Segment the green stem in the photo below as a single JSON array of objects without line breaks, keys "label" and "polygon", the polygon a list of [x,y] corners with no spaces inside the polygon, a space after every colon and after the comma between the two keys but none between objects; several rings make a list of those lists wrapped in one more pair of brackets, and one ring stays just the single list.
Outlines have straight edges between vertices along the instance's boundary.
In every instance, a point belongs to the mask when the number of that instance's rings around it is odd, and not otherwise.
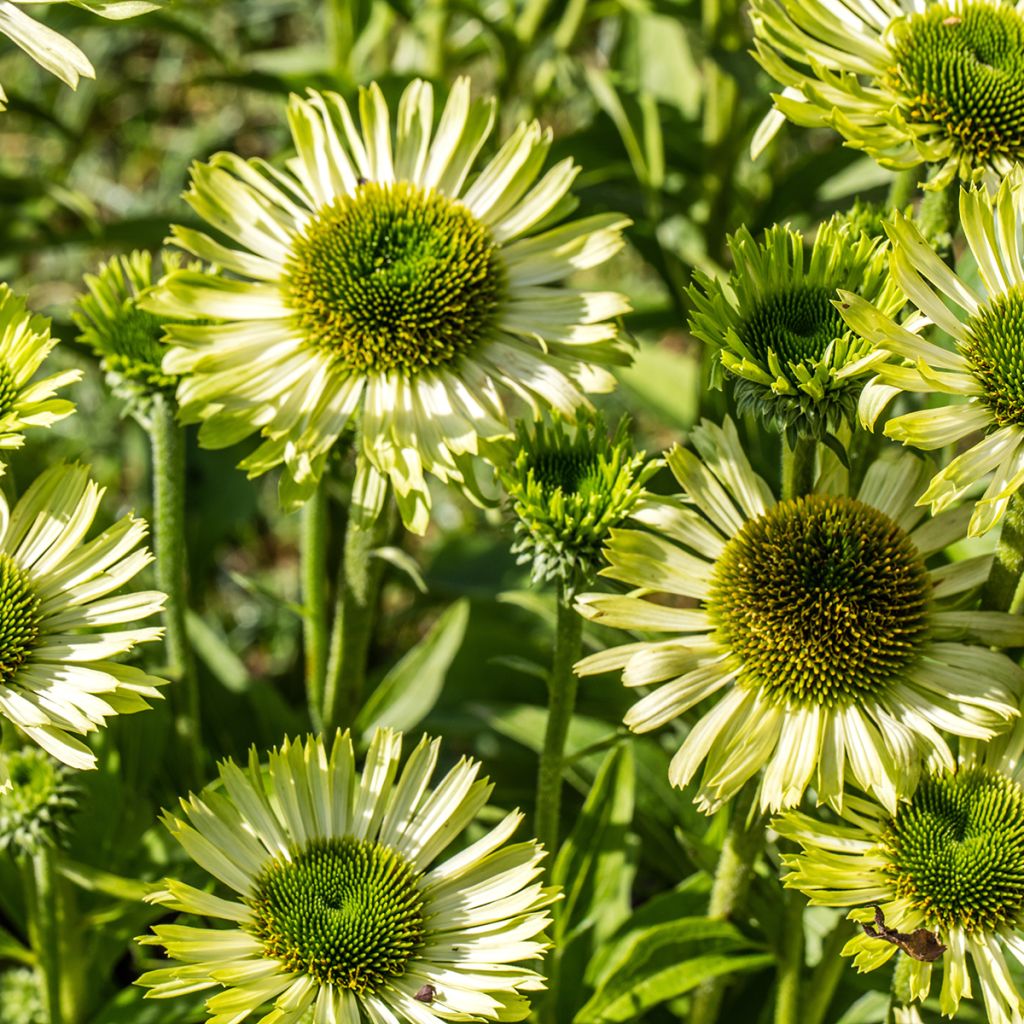
[{"label": "green stem", "polygon": [[912,1000],[910,981],[912,966],[912,960],[904,953],[898,952],[890,989],[890,1004],[887,1020],[889,1024],[895,1024],[897,1010],[911,1004]]},{"label": "green stem", "polygon": [[804,956],[803,913],[805,900],[799,892],[789,889],[785,894],[785,906],[782,941],[778,965],[774,1024],[800,1024],[807,1019],[801,1016],[801,978]]},{"label": "green stem", "polygon": [[[708,917],[720,920],[729,920],[743,902],[751,882],[754,866],[764,845],[766,816],[754,809],[758,783],[751,779],[732,801],[728,829],[716,869],[709,902]],[[690,1012],[689,1024],[712,1024],[717,1020],[724,994],[726,979],[716,978],[702,984],[695,992]]]},{"label": "green stem", "polygon": [[982,607],[987,610],[1009,611],[1013,614],[1020,614],[1024,608],[1024,496],[1017,491],[1011,498],[1004,516],[998,542],[989,577],[982,591]]},{"label": "green stem", "polygon": [[959,206],[960,184],[957,180],[943,189],[927,191],[921,204],[918,216],[918,227],[943,261],[953,265],[953,241],[959,222]]},{"label": "green stem", "polygon": [[815,481],[817,446],[812,438],[798,438],[794,447],[790,447],[784,436],[782,442],[782,497],[787,500],[811,493]]},{"label": "green stem", "polygon": [[36,936],[38,961],[43,983],[43,995],[46,1012],[50,1024],[63,1024],[64,1020],[61,996],[61,964],[60,933],[55,862],[55,851],[50,847],[44,846],[32,856],[32,875],[35,904]]},{"label": "green stem", "polygon": [[917,193],[917,186],[920,175],[920,167],[915,166],[896,173],[891,183],[888,195],[887,204],[890,209],[904,210],[912,201]]},{"label": "green stem", "polygon": [[355,27],[353,22],[355,6],[351,0],[326,0],[324,7],[324,24],[333,70],[340,77],[347,80],[349,76],[349,64],[352,48],[355,42]]},{"label": "green stem", "polygon": [[306,693],[310,717],[315,729],[321,729],[328,642],[327,625],[327,545],[328,537],[326,480],[323,476],[302,510],[301,569],[303,596],[303,627]]},{"label": "green stem", "polygon": [[538,774],[536,804],[536,835],[548,852],[548,866],[552,864],[558,847],[562,782],[566,741],[574,710],[578,683],[573,667],[580,657],[582,645],[582,618],[573,608],[564,586],[560,584],[557,598],[555,635],[552,666],[548,684],[548,715]]},{"label": "green stem", "polygon": [[549,5],[549,0],[528,0],[516,23],[515,34],[520,43],[529,44],[534,43],[536,35],[545,16]]},{"label": "green stem", "polygon": [[341,565],[339,570],[333,623],[328,657],[321,726],[326,733],[352,724],[362,703],[370,645],[373,634],[378,597],[384,566],[382,559],[371,557],[373,551],[387,543],[392,529],[393,510],[391,502],[386,502],[384,511],[368,529],[350,518],[347,524]]},{"label": "green stem", "polygon": [[841,918],[823,943],[820,960],[815,969],[807,987],[803,1010],[803,1024],[821,1024],[825,1020],[836,989],[843,974],[849,965],[842,957],[841,952],[852,933],[852,925],[846,918]]},{"label": "green stem", "polygon": [[174,714],[175,735],[194,786],[203,782],[203,763],[199,691],[194,662],[186,628],[188,606],[187,551],[185,532],[185,455],[184,432],[175,419],[176,405],[166,396],[159,392],[153,398],[151,412],[151,439],[154,513],[153,534],[157,587],[167,595],[164,617],[167,672],[174,685],[169,693]]}]

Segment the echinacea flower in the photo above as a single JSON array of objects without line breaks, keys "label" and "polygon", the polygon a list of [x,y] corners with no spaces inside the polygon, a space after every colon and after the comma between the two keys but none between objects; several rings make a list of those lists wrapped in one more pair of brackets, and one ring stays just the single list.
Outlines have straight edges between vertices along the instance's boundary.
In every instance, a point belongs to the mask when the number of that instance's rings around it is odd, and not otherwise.
[{"label": "echinacea flower", "polygon": [[644,493],[644,486],[661,464],[656,460],[646,461],[644,452],[636,452],[629,439],[627,419],[621,420],[613,436],[609,436],[601,418],[567,427],[557,421],[551,423],[519,424],[516,441],[509,443],[508,457],[497,464],[499,479],[508,495],[516,518],[514,551],[520,564],[531,564],[534,581],[560,580],[566,594],[572,594],[578,586],[591,580],[600,563],[600,552],[610,530],[626,519]]},{"label": "echinacea flower", "polygon": [[[158,390],[173,393],[178,378],[162,372],[161,363],[168,347],[162,341],[166,320],[140,307],[140,299],[154,284],[152,254],[146,251],[136,250],[129,254],[116,257],[100,265],[97,274],[83,277],[87,290],[78,301],[72,317],[79,330],[79,340],[90,347],[99,360],[113,391],[132,405],[145,404],[147,398]],[[169,273],[180,268],[182,261],[179,254],[171,253],[163,257],[164,270]]]},{"label": "echinacea flower", "polygon": [[96,756],[75,735],[88,735],[103,726],[108,717],[145,710],[164,681],[133,667],[110,660],[144,642],[160,639],[162,628],[138,626],[137,622],[161,611],[165,595],[154,591],[116,593],[153,559],[146,549],[137,547],[146,534],[146,523],[128,514],[91,540],[85,541],[103,493],[81,465],[56,465],[37,477],[12,510],[0,496],[0,713],[59,761],[77,769],[95,768]]},{"label": "echinacea flower", "polygon": [[724,376],[733,379],[738,411],[753,413],[770,425],[784,429],[791,447],[799,436],[824,440],[843,424],[853,421],[865,376],[881,358],[845,324],[834,305],[839,287],[852,291],[895,315],[905,300],[889,276],[884,243],[837,216],[820,227],[808,252],[802,234],[780,224],[769,228],[759,242],[743,227],[728,239],[734,267],[726,280],[712,278],[697,270],[689,293],[694,306],[690,321],[691,332],[714,349],[713,382],[720,387]]},{"label": "echinacea flower", "polygon": [[147,973],[137,982],[158,998],[217,989],[206,1002],[211,1024],[239,1024],[253,1017],[261,1024],[294,1024],[311,1010],[316,1024],[436,1024],[439,1020],[520,1021],[530,1013],[527,992],[543,988],[543,977],[522,963],[539,961],[547,947],[542,935],[556,893],[540,882],[542,850],[535,841],[507,844],[523,816],[514,811],[476,841],[444,861],[438,859],[485,805],[493,787],[477,777],[480,764],[464,757],[433,788],[430,783],[440,755],[440,741],[421,740],[400,770],[402,734],[380,729],[373,736],[361,774],[347,732],[330,743],[314,736],[273,749],[266,769],[252,750],[247,771],[229,760],[220,764],[220,784],[182,801],[186,820],[168,814],[165,823],[190,856],[231,892],[223,897],[171,879],[150,901],[187,913],[228,923],[226,927],[159,924],[140,942],[163,946],[177,964]]},{"label": "echinacea flower", "polygon": [[756,152],[786,118],[801,126],[832,126],[852,146],[863,150],[885,167],[902,169],[928,163],[936,169],[926,188],[943,188],[956,178],[973,181],[989,170],[1003,175],[1024,158],[1024,4],[1008,0],[822,0],[753,0],[752,13],[757,58],[766,71],[785,87],[775,98],[775,110],[755,139]]},{"label": "echinacea flower", "polygon": [[[81,77],[95,78],[95,70],[85,54],[75,45],[57,32],[27,15],[21,8],[24,4],[65,2],[108,19],[118,20],[133,17],[159,8],[159,0],[0,0],[0,34],[10,39],[46,70],[71,87],[76,88]],[[0,110],[4,105],[7,96],[0,87]]]},{"label": "echinacea flower", "polygon": [[625,686],[653,688],[634,705],[624,721],[637,732],[651,731],[701,706],[669,772],[673,785],[685,787],[705,764],[696,799],[703,810],[714,810],[763,769],[758,791],[761,807],[774,810],[795,805],[812,786],[819,801],[842,807],[846,775],[892,810],[916,780],[924,751],[951,769],[953,756],[940,731],[986,740],[1000,733],[1015,719],[1023,674],[1011,659],[989,647],[1024,641],[1024,619],[944,605],[986,579],[991,555],[930,569],[925,560],[962,536],[966,517],[957,509],[928,520],[914,504],[926,468],[912,454],[898,452],[874,462],[853,494],[822,476],[813,494],[780,502],[749,465],[732,422],[721,427],[705,422],[691,433],[700,457],[678,446],[665,457],[684,492],[677,498],[649,498],[632,515],[638,528],[613,531],[605,553],[609,564],[601,574],[640,589],[627,595],[587,594],[577,600],[585,617],[618,628],[670,634],[667,638],[634,642],[587,657],[576,668],[582,675],[621,669]]},{"label": "echinacea flower", "polygon": [[[1019,1024],[1024,1018],[1024,1001],[1008,964],[1024,965],[1024,770],[1020,761],[1024,734],[1019,726],[990,744],[964,740],[955,766],[930,765],[894,809],[850,794],[836,821],[824,822],[794,810],[773,824],[779,834],[801,846],[800,852],[783,858],[790,871],[784,883],[808,895],[812,904],[850,908],[849,917],[861,923],[873,922],[877,905],[887,926],[907,935],[925,928],[946,948],[937,963],[907,958],[910,991],[916,1001],[928,997],[934,968],[942,966],[940,1009],[946,1017],[956,1014],[963,999],[972,998],[977,984],[990,1024]],[[890,961],[897,947],[860,932],[842,949],[860,971],[874,970]]]},{"label": "echinacea flower", "polygon": [[[842,315],[852,327],[889,356],[861,394],[861,420],[869,429],[890,400],[901,392],[941,396],[946,405],[897,415],[885,424],[886,436],[925,450],[940,448],[981,432],[984,436],[950,461],[932,480],[919,500],[938,512],[950,506],[991,473],[991,479],[971,518],[969,533],[981,535],[1000,522],[1011,498],[1024,483],[1024,271],[1024,178],[1017,172],[1006,179],[994,195],[982,187],[960,192],[960,214],[967,243],[978,269],[979,288],[950,269],[933,251],[914,224],[898,214],[889,229],[893,245],[890,260],[892,273],[918,311],[902,323],[856,296],[843,293]],[[922,334],[933,325],[954,340],[953,350],[928,340]]]},{"label": "echinacea flower", "polygon": [[39,380],[32,379],[58,341],[50,335],[48,319],[29,313],[24,299],[14,293],[6,284],[0,283],[0,450],[18,448],[24,444],[23,432],[27,427],[49,426],[74,412],[75,406],[71,401],[55,397],[57,390],[81,379],[80,370],[69,369]]},{"label": "echinacea flower", "polygon": [[151,309],[176,318],[214,321],[205,325],[170,325],[164,371],[185,376],[177,393],[184,420],[201,423],[200,442],[208,447],[223,447],[259,431],[265,441],[240,465],[255,477],[282,463],[281,497],[286,508],[301,503],[313,492],[328,454],[347,426],[356,429],[358,462],[353,514],[364,521],[377,517],[390,479],[405,525],[422,533],[430,516],[425,473],[479,493],[473,459],[484,441],[512,435],[505,396],[569,417],[589,405],[585,392],[609,391],[616,382],[607,367],[630,359],[612,320],[628,309],[620,294],[564,288],[559,282],[571,272],[601,263],[621,247],[626,218],[608,213],[559,224],[573,204],[569,189],[579,169],[567,158],[540,175],[553,137],[536,123],[519,125],[490,161],[475,173],[476,157],[493,127],[493,102],[471,99],[467,79],[456,81],[435,129],[433,89],[417,80],[403,92],[394,123],[378,86],[359,91],[358,124],[338,94],[313,92],[290,100],[289,119],[297,153],[285,171],[224,152],[193,168],[187,200],[200,217],[233,242],[229,247],[192,228],[174,228],[177,245],[236,276],[184,271],[170,275],[147,303]]}]

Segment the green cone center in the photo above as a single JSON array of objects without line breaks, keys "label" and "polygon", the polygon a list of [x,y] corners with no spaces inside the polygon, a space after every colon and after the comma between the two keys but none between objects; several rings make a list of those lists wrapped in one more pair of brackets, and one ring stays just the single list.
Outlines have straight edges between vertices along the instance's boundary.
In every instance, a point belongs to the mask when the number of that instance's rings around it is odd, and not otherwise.
[{"label": "green cone center", "polygon": [[964,151],[980,161],[998,154],[1013,158],[1024,152],[1024,18],[1011,3],[966,2],[930,4],[924,12],[912,14],[895,22],[890,29],[891,66],[884,84],[907,98],[905,114],[909,122],[936,125]]},{"label": "green cone center", "polygon": [[13,410],[19,391],[11,371],[5,366],[0,366],[0,417],[8,415]]},{"label": "green cone center", "polygon": [[774,352],[785,371],[791,363],[818,362],[832,342],[845,334],[847,329],[832,302],[835,292],[821,286],[799,286],[780,291],[761,299],[745,317],[738,331],[741,340],[757,362],[766,365],[769,352]]},{"label": "green cone center", "polygon": [[981,310],[967,324],[968,340],[963,350],[973,374],[983,387],[982,401],[989,407],[1000,426],[1024,424],[1024,289],[1019,289],[998,297]]},{"label": "green cone center", "polygon": [[18,567],[9,555],[0,552],[0,685],[11,685],[22,665],[28,657],[39,635],[39,601],[31,587],[26,573]]},{"label": "green cone center", "polygon": [[1003,925],[1014,927],[1020,921],[1024,897],[1024,794],[1021,787],[1006,777],[976,767],[955,773],[924,777],[909,803],[901,805],[884,838],[896,894],[911,901],[940,932],[953,927],[989,931]]},{"label": "green cone center", "polygon": [[266,955],[282,962],[291,971],[308,974],[321,983],[363,992],[374,992],[390,978],[403,974],[407,962],[421,943],[424,933],[423,901],[413,869],[392,849],[375,843],[344,838],[314,841],[295,853],[290,860],[276,859],[257,878],[248,900],[253,916],[252,932],[263,942]]},{"label": "green cone center", "polygon": [[161,341],[167,321],[130,303],[117,315],[105,323],[103,330],[90,332],[90,337],[95,340],[109,368],[129,378],[149,382],[162,375],[161,363],[167,348]]},{"label": "green cone center", "polygon": [[320,211],[293,245],[288,268],[287,301],[296,314],[300,328],[313,343],[330,351],[342,368],[361,373],[396,371],[406,376],[450,363],[484,337],[493,321],[503,293],[503,273],[497,247],[487,228],[460,204],[440,194],[402,182],[390,186],[371,182],[361,185],[353,196],[342,196]]},{"label": "green cone center", "polygon": [[747,524],[729,542],[715,565],[709,609],[717,623],[719,637],[742,661],[740,684],[759,688],[768,698],[785,703],[834,705],[851,702],[862,695],[877,694],[913,661],[926,630],[930,584],[924,563],[906,532],[882,512],[853,498],[813,496],[783,502]]}]

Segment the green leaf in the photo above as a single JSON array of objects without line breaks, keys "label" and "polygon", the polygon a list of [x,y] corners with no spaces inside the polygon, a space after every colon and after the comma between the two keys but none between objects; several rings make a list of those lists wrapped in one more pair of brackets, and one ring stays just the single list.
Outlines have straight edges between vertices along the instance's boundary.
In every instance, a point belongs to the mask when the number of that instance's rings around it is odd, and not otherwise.
[{"label": "green leaf", "polygon": [[94,867],[67,859],[63,859],[58,862],[59,873],[86,891],[95,892],[134,903],[140,901],[155,889],[153,884],[106,872]]},{"label": "green leaf", "polygon": [[651,1008],[682,995],[712,978],[770,967],[775,960],[770,953],[731,955],[726,952],[700,956],[646,973],[642,969],[635,972],[626,972],[606,988],[598,992],[574,1018],[574,1024],[617,1024],[638,1019]]},{"label": "green leaf", "polygon": [[196,612],[188,610],[186,624],[188,637],[199,658],[215,678],[231,693],[244,693],[252,687],[250,674],[244,663],[232,649],[225,638],[200,616]]},{"label": "green leaf", "polygon": [[389,727],[405,731],[412,729],[433,709],[442,691],[448,671],[462,644],[469,617],[469,600],[464,598],[452,604],[438,619],[430,630],[387,674],[366,702],[356,719],[356,728],[366,735],[378,727]]}]

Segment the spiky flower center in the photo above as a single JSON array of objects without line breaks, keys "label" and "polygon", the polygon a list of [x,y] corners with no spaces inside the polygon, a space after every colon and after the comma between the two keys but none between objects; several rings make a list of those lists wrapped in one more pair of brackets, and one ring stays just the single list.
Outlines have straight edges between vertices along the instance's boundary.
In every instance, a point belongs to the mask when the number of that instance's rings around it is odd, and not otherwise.
[{"label": "spiky flower center", "polygon": [[39,600],[31,587],[26,573],[5,553],[0,553],[0,685],[10,685],[30,653],[39,635]]},{"label": "spiky flower center", "polygon": [[1024,18],[1012,3],[958,2],[929,4],[925,10],[895,21],[889,33],[892,59],[884,84],[907,97],[907,119],[939,126],[959,147],[980,161],[997,154],[1016,156],[1024,150]]},{"label": "spiky flower center", "polygon": [[742,661],[740,684],[758,688],[768,698],[783,703],[837,705],[851,702],[863,695],[878,694],[914,659],[926,629],[930,585],[925,565],[907,533],[882,512],[853,498],[814,495],[783,502],[748,523],[729,541],[715,566],[709,609],[718,625],[718,636]]},{"label": "spiky flower center", "polygon": [[366,373],[396,371],[406,376],[450,363],[481,340],[491,324],[502,296],[504,276],[497,247],[487,228],[460,203],[405,182],[388,185],[371,182],[361,185],[353,196],[342,196],[321,210],[293,245],[288,268],[287,302],[295,312],[302,331],[315,344],[330,351],[339,365],[353,372]]},{"label": "spiky flower center", "polygon": [[975,377],[984,389],[981,399],[991,410],[999,426],[1024,424],[1024,289],[1019,289],[997,297],[967,322],[968,340],[963,350]]},{"label": "spiky flower center", "polygon": [[149,382],[155,377],[162,375],[161,363],[167,348],[161,341],[167,321],[131,303],[125,305],[118,315],[106,321],[103,330],[91,332],[91,336],[110,368],[128,377]]},{"label": "spiky flower center", "polygon": [[590,490],[592,485],[599,477],[600,464],[596,452],[578,449],[568,448],[563,450],[541,450],[529,453],[527,464],[535,479],[545,491],[561,490],[564,495],[583,493]]},{"label": "spiky flower center", "polygon": [[5,416],[12,411],[19,392],[12,373],[6,366],[0,366],[0,417]]},{"label": "spiky flower center", "polygon": [[769,351],[775,352],[783,369],[787,369],[790,363],[815,362],[821,359],[830,344],[848,330],[831,300],[837,295],[825,287],[805,285],[785,289],[763,298],[744,318],[739,331],[741,341],[759,363],[767,364]]},{"label": "spiky flower center", "polygon": [[248,899],[253,915],[252,932],[263,942],[266,956],[279,960],[291,971],[307,974],[319,982],[360,992],[375,991],[390,978],[401,975],[424,936],[424,907],[415,872],[396,851],[376,843],[343,837],[313,841],[287,858],[274,859],[259,876]]},{"label": "spiky flower center", "polygon": [[990,931],[1001,926],[1016,927],[1024,904],[1024,793],[1019,785],[1004,776],[980,768],[924,777],[910,801],[901,805],[884,838],[894,890],[944,931],[957,926],[970,931]]}]

